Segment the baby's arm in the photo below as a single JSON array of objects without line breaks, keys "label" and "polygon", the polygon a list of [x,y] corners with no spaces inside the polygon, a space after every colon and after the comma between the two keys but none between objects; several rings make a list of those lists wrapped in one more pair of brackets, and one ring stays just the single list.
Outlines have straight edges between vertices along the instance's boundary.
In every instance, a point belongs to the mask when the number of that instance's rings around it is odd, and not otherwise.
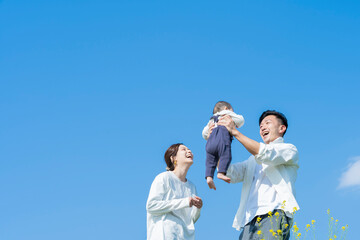
[{"label": "baby's arm", "polygon": [[237,128],[239,128],[243,126],[245,121],[243,116],[241,115],[239,115],[233,112],[232,112],[228,115],[230,115],[234,122]]},{"label": "baby's arm", "polygon": [[202,135],[205,140],[208,140],[209,136],[209,126],[212,121],[211,119],[206,126],[204,128],[202,132]]}]

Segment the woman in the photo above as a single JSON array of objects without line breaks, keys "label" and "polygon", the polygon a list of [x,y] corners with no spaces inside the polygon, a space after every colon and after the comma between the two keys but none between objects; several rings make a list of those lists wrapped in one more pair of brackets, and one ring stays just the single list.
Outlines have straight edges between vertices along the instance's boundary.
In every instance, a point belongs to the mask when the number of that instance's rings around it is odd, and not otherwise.
[{"label": "woman", "polygon": [[194,224],[200,216],[200,210],[203,204],[201,198],[196,195],[196,189],[195,185],[186,179],[187,172],[193,163],[193,154],[185,145],[178,143],[170,146],[165,153],[165,161],[167,165],[167,171],[157,175],[151,186],[150,192],[148,198],[146,207],[147,211],[147,240],[164,240],[183,239],[190,240],[195,238],[195,231]]}]

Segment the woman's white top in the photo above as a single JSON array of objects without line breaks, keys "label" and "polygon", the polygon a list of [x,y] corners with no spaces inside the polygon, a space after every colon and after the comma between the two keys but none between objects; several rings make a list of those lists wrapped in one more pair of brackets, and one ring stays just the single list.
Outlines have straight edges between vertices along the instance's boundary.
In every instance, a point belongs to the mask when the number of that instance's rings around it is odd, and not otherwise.
[{"label": "woman's white top", "polygon": [[171,170],[157,175],[152,184],[146,205],[147,213],[147,240],[190,240],[195,239],[195,231],[194,224],[198,219],[200,215],[200,210],[194,206],[189,208],[189,198],[197,194],[195,185],[188,180],[186,182],[182,182]]},{"label": "woman's white top", "polygon": [[[235,124],[237,128],[239,128],[243,126],[245,121],[242,115],[239,115],[229,110],[223,110],[221,111],[216,113],[212,116],[221,116],[228,115],[231,117]],[[202,132],[202,135],[205,140],[207,140],[209,136],[209,125],[210,123],[214,123],[214,121],[212,118],[204,128]],[[215,122],[215,127],[217,127],[217,125]]]}]

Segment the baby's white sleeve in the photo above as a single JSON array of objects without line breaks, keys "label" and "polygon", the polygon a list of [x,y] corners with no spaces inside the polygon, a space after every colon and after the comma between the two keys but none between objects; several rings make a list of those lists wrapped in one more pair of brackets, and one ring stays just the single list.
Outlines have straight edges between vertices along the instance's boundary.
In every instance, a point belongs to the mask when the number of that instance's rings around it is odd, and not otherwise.
[{"label": "baby's white sleeve", "polygon": [[207,140],[209,136],[208,137],[209,133],[209,130],[208,123],[204,128],[202,132],[202,135],[205,140]]},{"label": "baby's white sleeve", "polygon": [[237,128],[239,128],[243,126],[245,121],[243,116],[242,115],[234,114],[236,113],[232,114],[231,115],[231,116]]}]

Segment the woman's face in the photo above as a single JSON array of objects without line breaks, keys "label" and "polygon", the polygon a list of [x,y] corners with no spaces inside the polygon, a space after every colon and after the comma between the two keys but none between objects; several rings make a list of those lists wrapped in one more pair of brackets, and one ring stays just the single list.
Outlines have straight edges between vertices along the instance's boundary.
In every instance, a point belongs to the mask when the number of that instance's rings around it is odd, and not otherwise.
[{"label": "woman's face", "polygon": [[175,157],[176,163],[176,165],[187,164],[192,164],[193,162],[193,155],[191,151],[184,145],[180,145],[177,153]]}]

